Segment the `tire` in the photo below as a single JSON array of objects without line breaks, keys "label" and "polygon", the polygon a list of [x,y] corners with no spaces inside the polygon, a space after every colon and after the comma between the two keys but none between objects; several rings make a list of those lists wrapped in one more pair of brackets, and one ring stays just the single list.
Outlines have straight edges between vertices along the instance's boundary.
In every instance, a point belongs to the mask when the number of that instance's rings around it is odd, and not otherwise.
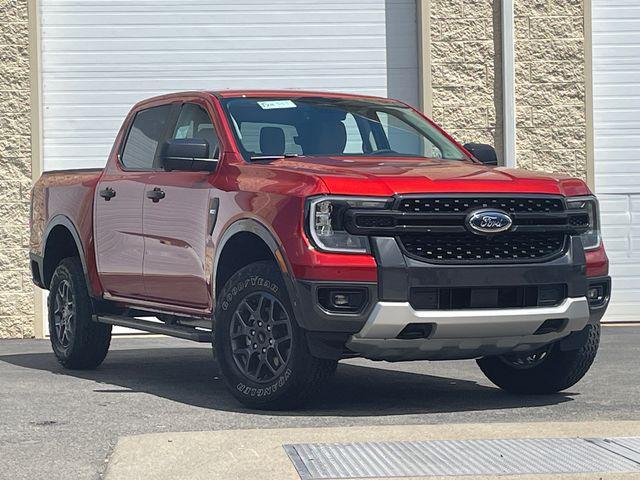
[{"label": "tire", "polygon": [[61,365],[70,369],[93,369],[100,365],[106,356],[109,348],[111,337],[111,325],[97,323],[92,320],[93,308],[88,292],[82,267],[80,261],[77,257],[63,259],[57,267],[52,277],[48,302],[48,319],[51,344],[55,355]]},{"label": "tire", "polygon": [[310,354],[304,332],[298,325],[295,319],[284,282],[276,266],[272,262],[261,261],[246,266],[233,275],[225,285],[219,296],[214,314],[214,355],[219,362],[221,377],[233,396],[249,408],[272,410],[282,410],[295,409],[314,396],[336,368],[337,361],[315,358]]},{"label": "tire", "polygon": [[531,354],[520,356],[513,355],[485,357],[477,361],[480,368],[490,381],[499,387],[509,392],[523,394],[546,394],[555,393],[570,388],[581,380],[590,368],[596,356],[599,344],[600,334],[600,325],[588,325],[584,342],[575,349],[563,351],[558,341],[547,348],[533,353],[543,356],[533,360],[531,365],[527,365],[527,357],[532,358]]}]

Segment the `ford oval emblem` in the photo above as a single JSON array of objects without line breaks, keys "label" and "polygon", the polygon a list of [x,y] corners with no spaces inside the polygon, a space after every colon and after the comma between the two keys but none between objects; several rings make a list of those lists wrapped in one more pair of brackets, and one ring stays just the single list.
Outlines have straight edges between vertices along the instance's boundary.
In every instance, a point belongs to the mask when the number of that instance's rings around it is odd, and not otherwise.
[{"label": "ford oval emblem", "polygon": [[510,229],[513,223],[512,218],[504,211],[489,209],[475,210],[469,214],[466,220],[466,224],[471,232],[481,234],[491,234],[504,232]]}]

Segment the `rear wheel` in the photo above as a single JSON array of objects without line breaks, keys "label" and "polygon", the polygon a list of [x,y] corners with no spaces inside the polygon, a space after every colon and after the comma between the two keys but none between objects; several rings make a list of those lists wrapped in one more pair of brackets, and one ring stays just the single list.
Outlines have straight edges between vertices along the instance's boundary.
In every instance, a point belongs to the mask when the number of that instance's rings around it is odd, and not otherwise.
[{"label": "rear wheel", "polygon": [[487,378],[500,388],[514,393],[537,394],[546,394],[558,392],[571,387],[580,381],[590,368],[596,356],[599,344],[600,334],[600,325],[588,325],[582,343],[572,350],[562,350],[561,342],[557,342],[537,351],[519,355],[509,355],[485,357],[477,361],[478,365]]},{"label": "rear wheel", "polygon": [[315,358],[309,353],[304,331],[298,327],[287,295],[284,282],[276,266],[270,262],[261,261],[249,265],[241,269],[227,282],[219,296],[215,312],[214,347],[224,382],[238,401],[252,408],[278,410],[295,408],[311,398],[335,370],[337,362]]},{"label": "rear wheel", "polygon": [[93,313],[92,305],[88,293],[84,275],[80,261],[77,257],[63,259],[57,267],[52,277],[48,302],[48,316],[50,339],[53,350],[58,360],[64,367],[72,369],[92,369],[100,365],[106,356],[109,347],[111,336],[111,325],[100,324],[93,321],[91,317]]}]

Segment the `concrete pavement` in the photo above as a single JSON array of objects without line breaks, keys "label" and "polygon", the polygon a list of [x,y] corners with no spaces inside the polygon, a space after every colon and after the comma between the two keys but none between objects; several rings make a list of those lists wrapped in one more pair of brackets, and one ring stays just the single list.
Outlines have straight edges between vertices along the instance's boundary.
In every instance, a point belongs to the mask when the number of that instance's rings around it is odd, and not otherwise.
[{"label": "concrete pavement", "polygon": [[601,350],[594,366],[585,379],[570,391],[555,395],[519,397],[507,394],[493,387],[483,376],[473,361],[449,362],[417,362],[393,364],[354,360],[341,364],[335,377],[322,396],[302,411],[274,413],[249,411],[239,406],[223,387],[207,346],[168,338],[116,339],[104,364],[96,371],[66,371],[57,364],[47,341],[0,341],[0,478],[21,479],[39,479],[100,478],[107,457],[119,438],[150,433],[255,429],[392,426],[476,423],[571,422],[640,420],[638,401],[640,397],[640,327],[608,327],[604,330]]},{"label": "concrete pavement", "polygon": [[[156,480],[247,480],[260,479],[299,480],[299,476],[281,445],[293,443],[320,443],[484,439],[617,436],[640,435],[640,422],[550,422],[507,424],[472,424],[356,427],[312,429],[308,428],[148,434],[120,439],[110,460],[105,480],[140,480],[152,478]],[[501,480],[588,480],[638,479],[638,473],[603,473],[596,474],[536,475],[499,476]],[[495,480],[496,476],[432,477],[421,477],[430,480]]]}]

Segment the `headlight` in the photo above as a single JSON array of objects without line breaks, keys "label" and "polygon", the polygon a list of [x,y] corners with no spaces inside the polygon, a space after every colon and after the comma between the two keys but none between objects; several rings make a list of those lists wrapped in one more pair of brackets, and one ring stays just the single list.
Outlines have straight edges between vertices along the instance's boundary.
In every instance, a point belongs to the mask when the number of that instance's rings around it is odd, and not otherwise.
[{"label": "headlight", "polygon": [[568,198],[567,203],[569,210],[573,211],[580,210],[584,211],[589,217],[589,230],[581,235],[582,242],[585,250],[589,250],[594,249],[600,246],[601,239],[600,230],[599,207],[596,197],[592,196],[586,196],[584,197],[576,197]]},{"label": "headlight", "polygon": [[344,215],[347,210],[352,208],[373,209],[383,209],[391,202],[388,198],[339,197],[326,196],[308,199],[308,228],[312,241],[318,249],[331,252],[358,253],[369,253],[369,241],[367,236],[350,235],[345,229],[344,222]]}]

